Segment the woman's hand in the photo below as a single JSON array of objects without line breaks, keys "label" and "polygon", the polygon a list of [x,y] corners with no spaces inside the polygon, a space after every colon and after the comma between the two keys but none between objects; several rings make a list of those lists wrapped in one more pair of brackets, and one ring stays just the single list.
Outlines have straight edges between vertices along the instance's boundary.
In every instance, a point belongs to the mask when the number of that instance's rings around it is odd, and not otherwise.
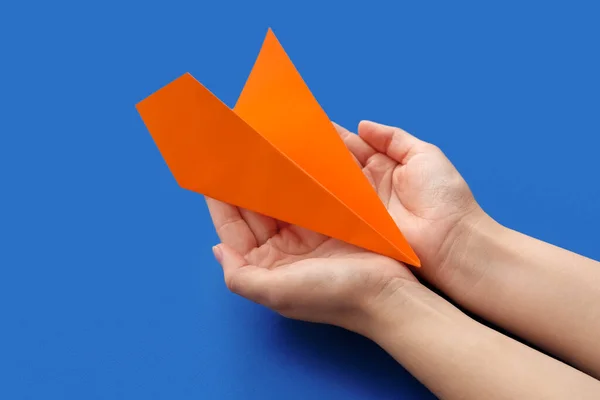
[{"label": "woman's hand", "polygon": [[332,324],[365,334],[372,305],[407,284],[420,285],[408,269],[400,263],[391,259],[295,226],[286,224],[268,217],[207,198],[209,209],[218,234],[223,243],[214,247],[215,256],[223,267],[226,284],[231,291],[270,308],[287,317],[304,320]]},{"label": "woman's hand", "polygon": [[476,202],[466,182],[438,147],[422,141],[398,128],[383,125],[368,121],[362,121],[358,128],[358,137],[336,124],[336,128],[374,186],[389,212],[421,260],[425,271],[430,272],[442,266],[449,255],[449,251],[453,243],[467,235],[470,227],[485,215]]}]

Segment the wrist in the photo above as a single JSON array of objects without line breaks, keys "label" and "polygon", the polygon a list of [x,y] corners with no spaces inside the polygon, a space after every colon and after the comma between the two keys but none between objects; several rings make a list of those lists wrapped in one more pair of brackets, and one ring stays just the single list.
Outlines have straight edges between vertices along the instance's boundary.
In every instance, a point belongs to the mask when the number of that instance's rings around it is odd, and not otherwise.
[{"label": "wrist", "polygon": [[479,207],[461,219],[448,236],[442,247],[442,258],[440,263],[425,271],[428,279],[433,284],[455,300],[462,293],[468,292],[476,285],[481,285],[489,267],[496,249],[500,248],[507,229],[498,223]]},{"label": "wrist", "polygon": [[439,306],[438,302],[441,298],[416,280],[414,281],[401,278],[393,278],[379,295],[364,303],[361,312],[363,316],[360,328],[357,332],[381,344],[386,334],[393,331],[398,332],[417,323],[424,318],[428,318],[427,314]]}]

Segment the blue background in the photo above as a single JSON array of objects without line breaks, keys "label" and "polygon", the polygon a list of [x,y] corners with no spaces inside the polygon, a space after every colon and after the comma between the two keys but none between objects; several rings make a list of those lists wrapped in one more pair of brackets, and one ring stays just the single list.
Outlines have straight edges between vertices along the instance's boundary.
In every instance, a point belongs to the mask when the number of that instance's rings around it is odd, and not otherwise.
[{"label": "blue background", "polygon": [[233,1],[42,2],[10,1],[0,6],[0,399],[291,399],[324,398],[364,399],[431,398],[426,389],[371,342],[339,329],[286,320],[227,291],[210,249],[217,241],[202,197],[178,188],[135,110],[135,103],[188,70],[228,104],[233,105],[257,54],[267,27],[271,26],[330,117],[351,129],[363,118],[396,125],[440,146],[464,175],[482,206],[503,224],[599,260],[598,229],[600,222],[598,149],[600,142],[599,13],[591,1],[418,2]]}]

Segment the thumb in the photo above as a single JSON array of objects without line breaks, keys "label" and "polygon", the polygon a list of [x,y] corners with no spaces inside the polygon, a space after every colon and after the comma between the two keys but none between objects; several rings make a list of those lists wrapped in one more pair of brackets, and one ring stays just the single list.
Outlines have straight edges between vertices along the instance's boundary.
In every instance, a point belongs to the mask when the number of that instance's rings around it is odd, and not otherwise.
[{"label": "thumb", "polygon": [[228,245],[222,243],[213,247],[213,253],[215,257],[222,267],[226,278],[231,275],[237,270],[249,264],[241,255]]},{"label": "thumb", "polygon": [[384,125],[370,121],[361,121],[358,128],[358,134],[365,142],[379,152],[385,154],[390,158],[401,164],[405,164],[413,153],[416,146],[423,142],[400,128]]},{"label": "thumb", "polygon": [[258,303],[272,307],[273,305],[269,300],[269,291],[273,288],[274,280],[270,270],[251,265],[237,252],[227,245],[222,243],[213,247],[214,255],[223,268],[225,282],[230,291]]}]

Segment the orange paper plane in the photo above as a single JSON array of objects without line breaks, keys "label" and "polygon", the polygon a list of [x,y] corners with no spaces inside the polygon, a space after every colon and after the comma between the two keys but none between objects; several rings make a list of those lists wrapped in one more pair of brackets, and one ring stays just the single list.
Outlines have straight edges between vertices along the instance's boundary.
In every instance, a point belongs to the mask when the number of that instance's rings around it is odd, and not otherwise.
[{"label": "orange paper plane", "polygon": [[188,73],[183,75],[137,104],[137,109],[170,169],[180,186],[216,199],[321,233],[419,267],[420,261],[405,239],[359,167],[273,33],[269,30],[254,66],[234,109],[229,108]]}]

